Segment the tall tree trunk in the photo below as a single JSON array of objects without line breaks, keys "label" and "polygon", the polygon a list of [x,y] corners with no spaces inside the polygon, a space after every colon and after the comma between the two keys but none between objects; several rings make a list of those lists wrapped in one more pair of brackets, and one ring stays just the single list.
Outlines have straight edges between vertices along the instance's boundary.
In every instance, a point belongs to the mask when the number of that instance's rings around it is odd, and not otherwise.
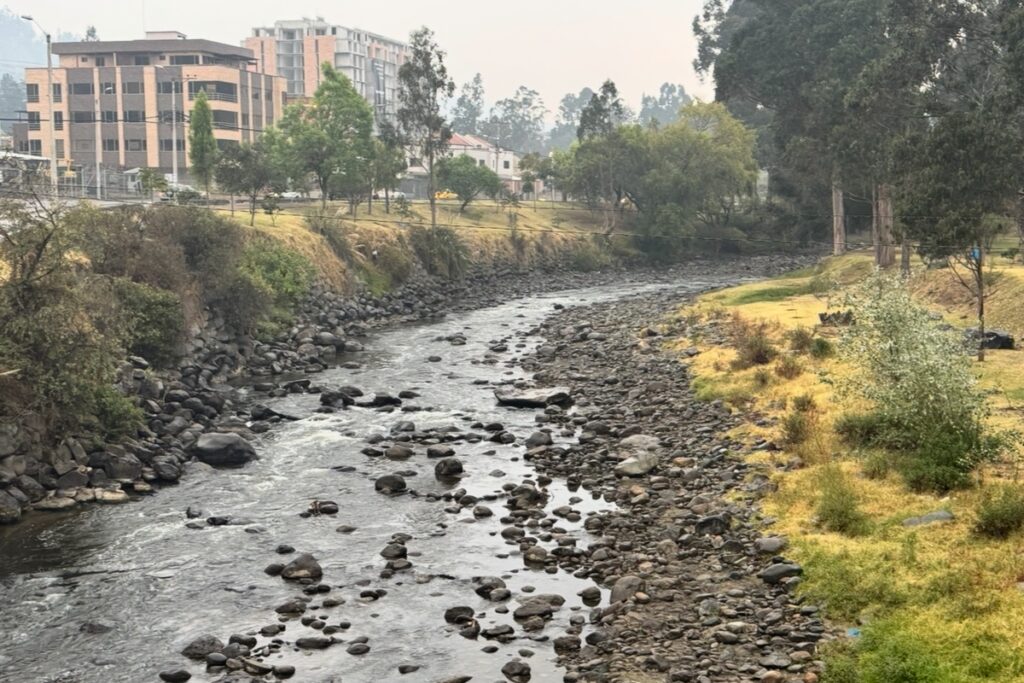
[{"label": "tall tree trunk", "polygon": [[385,187],[385,213],[390,214],[390,192],[389,188]]},{"label": "tall tree trunk", "polygon": [[901,272],[903,276],[909,276],[911,268],[911,245],[905,230],[901,238]]},{"label": "tall tree trunk", "polygon": [[878,189],[876,185],[872,185],[871,195],[872,215],[871,233],[873,252],[873,259],[876,265],[878,265],[880,258],[879,225],[879,210]]},{"label": "tall tree trunk", "polygon": [[984,361],[986,356],[984,344],[986,328],[985,325],[985,300],[984,263],[984,253],[980,245],[976,247],[977,249],[977,257],[974,272],[977,290],[977,307],[979,323],[979,336],[978,361]]},{"label": "tall tree trunk", "polygon": [[844,192],[838,181],[834,181],[832,187],[833,231],[833,256],[842,256],[846,251],[845,209],[844,200]]},{"label": "tall tree trunk", "polygon": [[428,196],[431,213],[431,227],[435,230],[437,226],[436,207],[436,198],[434,162],[434,156],[432,151],[428,156]]},{"label": "tall tree trunk", "polygon": [[881,268],[891,268],[895,263],[894,220],[891,186],[882,183],[878,187],[879,223],[878,233],[879,241],[879,248],[877,265]]},{"label": "tall tree trunk", "polygon": [[368,206],[367,211],[368,215],[372,215],[373,195],[373,191],[371,190],[367,197]]}]

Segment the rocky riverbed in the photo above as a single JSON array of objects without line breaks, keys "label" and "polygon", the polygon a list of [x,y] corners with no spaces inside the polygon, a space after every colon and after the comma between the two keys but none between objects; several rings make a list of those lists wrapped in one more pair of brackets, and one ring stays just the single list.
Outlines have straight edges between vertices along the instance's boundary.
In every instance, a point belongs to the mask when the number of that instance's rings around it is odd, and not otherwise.
[{"label": "rocky riverbed", "polygon": [[[597,276],[565,276],[586,289],[516,300],[436,322],[376,332],[330,321],[330,307],[325,319],[276,342],[284,354],[296,342],[334,348],[341,356],[297,354],[299,375],[273,378],[276,367],[231,393],[212,386],[221,366],[186,368],[168,391],[182,391],[170,412],[158,403],[160,424],[172,423],[188,399],[228,396],[213,415],[194,402],[193,422],[171,437],[178,445],[151,451],[135,479],[118,482],[128,506],[70,507],[0,531],[1,628],[11,635],[0,647],[0,680],[41,681],[171,680],[437,681],[496,680],[813,680],[815,643],[826,633],[812,606],[798,604],[788,592],[800,569],[783,561],[784,540],[761,538],[755,500],[767,484],[736,459],[738,448],[718,437],[732,420],[721,408],[693,403],[682,365],[657,345],[682,329],[646,329],[686,294],[791,263],[693,265],[611,285],[597,285]],[[157,458],[172,455],[182,483],[152,496],[142,495]],[[346,334],[342,347],[303,341],[333,325]],[[483,288],[466,306],[501,296]],[[526,381],[545,389],[539,397],[522,394]],[[421,316],[403,304],[391,319]]]}]

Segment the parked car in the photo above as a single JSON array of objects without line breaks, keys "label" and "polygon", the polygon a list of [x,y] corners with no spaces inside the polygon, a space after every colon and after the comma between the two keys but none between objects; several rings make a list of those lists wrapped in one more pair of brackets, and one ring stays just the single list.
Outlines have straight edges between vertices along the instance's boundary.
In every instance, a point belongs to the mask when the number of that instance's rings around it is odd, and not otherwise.
[{"label": "parked car", "polygon": [[303,198],[302,193],[294,191],[288,191],[280,193],[280,199],[283,201],[299,201]]},{"label": "parked car", "polygon": [[449,200],[457,198],[457,194],[447,189],[435,192],[434,198],[438,200]]},{"label": "parked car", "polygon": [[375,200],[384,200],[386,195],[390,200],[405,199],[407,198],[406,193],[397,190],[393,190],[389,192],[385,192],[384,190],[377,190],[372,193],[372,198]]}]

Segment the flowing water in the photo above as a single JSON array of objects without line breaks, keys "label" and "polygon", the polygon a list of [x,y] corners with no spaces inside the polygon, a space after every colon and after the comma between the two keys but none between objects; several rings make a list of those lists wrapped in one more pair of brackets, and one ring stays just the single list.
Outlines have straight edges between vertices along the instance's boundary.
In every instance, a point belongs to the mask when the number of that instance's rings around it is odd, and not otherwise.
[{"label": "flowing water", "polygon": [[[344,644],[307,654],[287,646],[266,661],[296,665],[298,681],[436,681],[455,675],[473,676],[473,681],[501,681],[500,666],[526,648],[536,653],[529,659],[535,681],[561,680],[548,639],[563,635],[571,617],[589,613],[575,593],[592,584],[561,570],[555,574],[525,568],[517,548],[499,536],[504,499],[482,500],[496,515],[475,522],[470,513],[448,514],[444,503],[413,496],[386,497],[374,492],[374,477],[401,470],[416,470],[408,485],[420,493],[440,493],[458,486],[481,498],[501,493],[501,485],[533,476],[521,445],[454,443],[467,475],[455,486],[434,480],[433,465],[421,452],[403,463],[361,455],[368,434],[387,433],[398,420],[413,420],[419,429],[454,425],[467,432],[472,422],[500,422],[522,439],[535,429],[535,411],[497,407],[491,384],[524,376],[508,359],[531,352],[540,340],[526,334],[558,305],[584,305],[634,294],[659,285],[620,284],[532,297],[426,324],[392,329],[369,336],[357,370],[333,369],[312,378],[325,388],[353,384],[370,394],[414,389],[422,396],[405,404],[423,407],[423,411],[386,413],[360,408],[319,415],[317,395],[295,395],[267,402],[274,409],[303,419],[278,425],[256,443],[261,458],[241,469],[189,471],[179,484],[119,506],[86,506],[69,513],[33,513],[18,525],[0,530],[0,682],[53,682],[155,681],[158,670],[188,668],[197,682],[219,678],[177,654],[193,637],[207,632],[222,638],[276,622],[273,607],[300,593],[297,587],[262,572],[267,564],[288,559],[274,552],[284,542],[318,557],[333,598],[345,598],[345,605],[310,612],[328,615],[327,623],[352,622],[339,638],[369,637],[370,653],[350,656]],[[515,596],[529,597],[522,588],[563,595],[567,601],[540,635],[506,644],[463,638],[442,619],[445,608],[463,604],[487,613],[482,628],[514,621],[472,591],[475,576],[502,576]],[[383,580],[380,551],[394,533],[406,533],[413,570]],[[550,485],[549,509],[570,503],[586,517],[609,504],[557,481]],[[190,505],[249,522],[194,530],[186,527],[185,509]],[[339,515],[299,518],[313,499],[338,501]],[[496,363],[483,363],[492,341],[508,338],[510,350]],[[724,283],[710,278],[668,285],[686,292]],[[281,637],[288,641],[317,632],[292,620]],[[466,334],[467,344],[459,347],[434,339],[457,332]],[[585,545],[588,535],[580,524],[558,521]],[[358,596],[365,589],[386,589],[386,597],[370,602]],[[108,633],[82,631],[85,622],[110,626]],[[419,664],[419,671],[400,676],[399,664]],[[335,532],[343,524],[358,528],[351,535]],[[500,649],[489,655],[481,648],[494,644]]]}]

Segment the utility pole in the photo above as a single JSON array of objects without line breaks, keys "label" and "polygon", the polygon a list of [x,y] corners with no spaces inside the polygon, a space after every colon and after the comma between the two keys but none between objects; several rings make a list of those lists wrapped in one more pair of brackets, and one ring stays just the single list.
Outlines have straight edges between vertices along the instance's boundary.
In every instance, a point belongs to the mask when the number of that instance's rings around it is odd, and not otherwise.
[{"label": "utility pole", "polygon": [[50,175],[54,202],[59,198],[59,190],[57,170],[57,162],[54,125],[55,127],[53,100],[53,76],[51,46],[51,34],[40,26],[31,15],[21,15],[22,19],[32,23],[45,35],[47,59],[47,94],[49,125],[50,161]]}]

